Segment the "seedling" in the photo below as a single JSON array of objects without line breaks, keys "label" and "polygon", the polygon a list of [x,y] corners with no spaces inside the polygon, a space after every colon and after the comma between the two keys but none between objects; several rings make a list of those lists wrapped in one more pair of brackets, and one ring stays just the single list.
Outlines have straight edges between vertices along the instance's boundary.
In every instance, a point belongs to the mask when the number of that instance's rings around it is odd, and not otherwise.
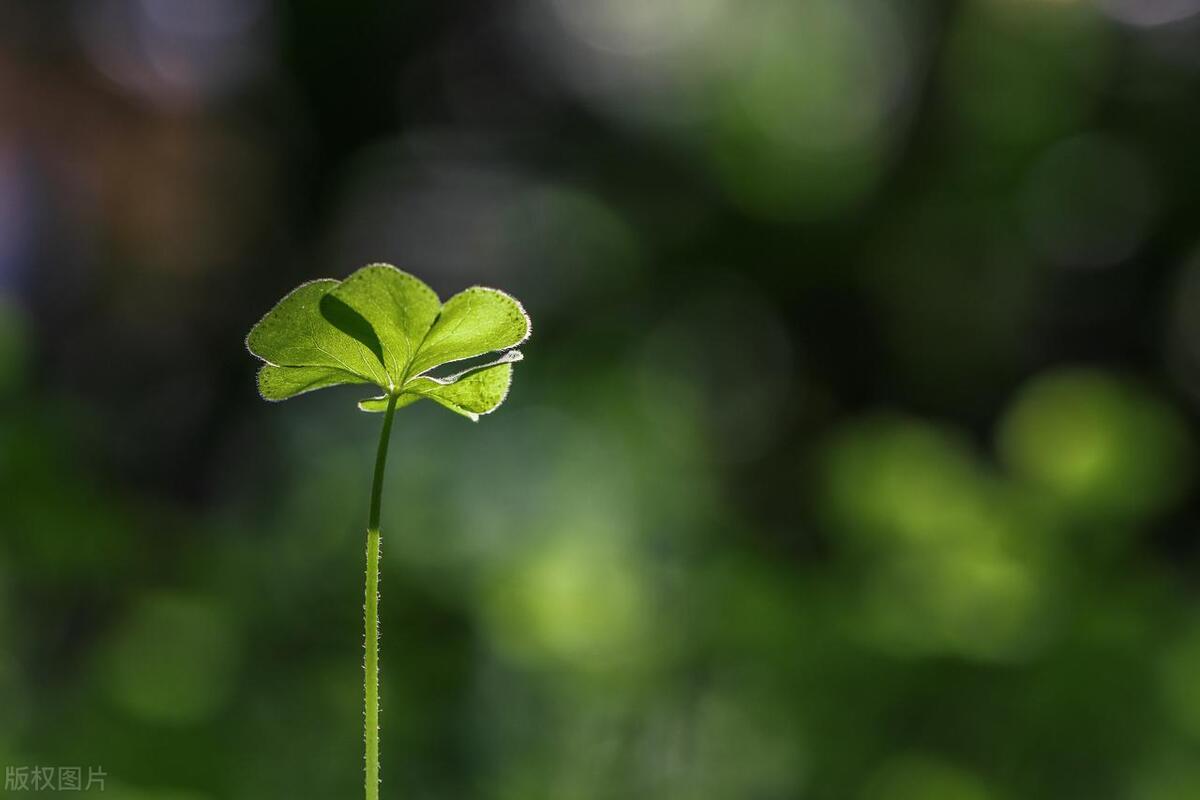
[{"label": "seedling", "polygon": [[[281,401],[311,391],[344,384],[371,384],[384,393],[359,401],[360,410],[384,414],[371,491],[367,529],[364,619],[365,641],[365,791],[367,800],[379,797],[379,623],[378,619],[381,492],[394,411],[426,398],[473,421],[497,408],[508,395],[513,363],[523,358],[515,348],[530,336],[530,319],[517,299],[495,289],[473,286],[442,303],[434,291],[420,280],[387,264],[364,266],[343,281],[324,279],[303,284],[281,299],[251,330],[245,343],[252,354],[265,362],[258,372],[258,388],[264,400]],[[445,365],[487,355],[496,356],[443,376],[431,374]]]}]

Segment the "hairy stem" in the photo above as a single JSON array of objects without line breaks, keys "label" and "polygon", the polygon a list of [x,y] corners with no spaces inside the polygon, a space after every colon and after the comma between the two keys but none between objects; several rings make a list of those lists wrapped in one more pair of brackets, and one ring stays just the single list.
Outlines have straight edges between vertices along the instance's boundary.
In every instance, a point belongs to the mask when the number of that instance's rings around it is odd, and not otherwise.
[{"label": "hairy stem", "polygon": [[366,547],[366,575],[364,617],[365,674],[364,679],[365,796],[367,800],[378,800],[380,783],[379,730],[379,675],[378,671],[379,641],[378,603],[379,597],[379,563],[381,550],[380,517],[382,487],[391,430],[397,398],[392,394],[386,410],[378,449],[371,495]]}]

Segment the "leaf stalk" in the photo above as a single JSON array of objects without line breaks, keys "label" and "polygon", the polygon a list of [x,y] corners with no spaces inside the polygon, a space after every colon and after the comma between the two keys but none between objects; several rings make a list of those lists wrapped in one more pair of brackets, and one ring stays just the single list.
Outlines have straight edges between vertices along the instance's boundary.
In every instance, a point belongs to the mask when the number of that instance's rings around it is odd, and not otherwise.
[{"label": "leaf stalk", "polygon": [[378,800],[380,783],[379,715],[380,711],[379,686],[379,566],[381,551],[380,518],[383,482],[389,442],[398,395],[391,393],[386,410],[378,448],[371,494],[366,546],[366,573],[364,615],[364,729],[365,751],[365,800]]}]

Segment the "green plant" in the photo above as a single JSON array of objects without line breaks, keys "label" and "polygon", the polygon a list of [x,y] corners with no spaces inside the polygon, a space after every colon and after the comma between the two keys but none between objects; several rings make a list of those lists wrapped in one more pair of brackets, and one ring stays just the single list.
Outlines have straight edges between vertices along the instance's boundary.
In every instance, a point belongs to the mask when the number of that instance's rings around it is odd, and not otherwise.
[{"label": "green plant", "polygon": [[[251,330],[245,343],[252,354],[265,362],[258,372],[258,388],[264,400],[281,401],[303,393],[342,384],[372,384],[384,393],[358,402],[360,410],[384,413],[371,490],[367,530],[364,620],[365,638],[365,787],[367,800],[377,800],[379,791],[378,601],[381,493],[394,410],[426,398],[474,421],[498,407],[505,400],[511,380],[512,363],[523,357],[514,348],[530,336],[530,319],[517,299],[495,289],[473,286],[444,302],[422,281],[387,264],[364,266],[343,281],[325,279],[302,284],[277,303]],[[447,364],[485,356],[499,354],[447,375],[435,376],[431,372]]]}]

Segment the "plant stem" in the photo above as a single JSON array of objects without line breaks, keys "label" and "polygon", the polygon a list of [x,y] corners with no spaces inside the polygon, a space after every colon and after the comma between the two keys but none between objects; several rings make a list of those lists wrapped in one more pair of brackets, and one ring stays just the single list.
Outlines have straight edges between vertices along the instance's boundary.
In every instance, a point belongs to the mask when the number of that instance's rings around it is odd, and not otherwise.
[{"label": "plant stem", "polygon": [[397,398],[391,395],[385,414],[377,454],[371,495],[366,547],[366,576],[364,618],[365,675],[364,680],[365,711],[364,718],[365,758],[365,800],[378,800],[380,783],[379,728],[379,626],[378,611],[379,589],[379,563],[381,551],[380,518],[382,487],[391,430]]}]

